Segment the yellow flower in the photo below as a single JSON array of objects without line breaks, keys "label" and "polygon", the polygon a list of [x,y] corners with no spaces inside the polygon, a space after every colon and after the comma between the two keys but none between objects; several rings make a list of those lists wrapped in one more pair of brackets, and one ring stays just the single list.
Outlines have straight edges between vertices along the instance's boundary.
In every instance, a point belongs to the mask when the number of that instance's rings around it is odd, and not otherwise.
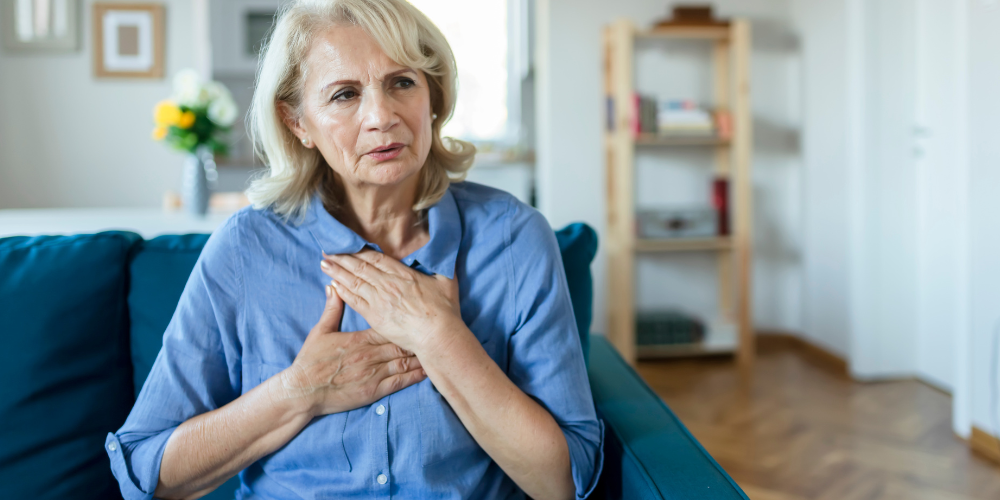
[{"label": "yellow flower", "polygon": [[152,138],[157,141],[161,140],[165,138],[168,132],[167,127],[155,127],[152,133]]},{"label": "yellow flower", "polygon": [[181,118],[181,112],[177,105],[167,99],[157,104],[154,111],[154,120],[158,127],[167,127],[172,125],[176,125]]},{"label": "yellow flower", "polygon": [[195,122],[196,118],[194,113],[190,111],[182,113],[179,118],[176,125],[182,129],[189,129]]}]

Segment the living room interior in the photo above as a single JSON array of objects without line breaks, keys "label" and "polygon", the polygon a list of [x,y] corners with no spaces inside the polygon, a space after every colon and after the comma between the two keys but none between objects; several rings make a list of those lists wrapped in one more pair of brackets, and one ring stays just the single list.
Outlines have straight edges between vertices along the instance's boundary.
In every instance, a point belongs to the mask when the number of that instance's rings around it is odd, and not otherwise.
[{"label": "living room interior", "polygon": [[[605,425],[604,468],[593,498],[906,499],[983,499],[1000,497],[1000,255],[998,223],[1000,171],[1000,0],[620,0],[409,0],[441,29],[456,54],[458,105],[442,133],[476,144],[477,156],[466,180],[500,189],[539,211],[557,234],[597,410]],[[207,236],[250,203],[243,191],[266,168],[245,128],[262,52],[284,0],[8,0],[0,8],[0,333],[12,350],[0,358],[0,407],[0,498],[118,498],[104,437],[121,427],[160,348],[160,338]],[[206,498],[233,498],[237,479]],[[68,353],[82,352],[90,361],[67,362]]]}]

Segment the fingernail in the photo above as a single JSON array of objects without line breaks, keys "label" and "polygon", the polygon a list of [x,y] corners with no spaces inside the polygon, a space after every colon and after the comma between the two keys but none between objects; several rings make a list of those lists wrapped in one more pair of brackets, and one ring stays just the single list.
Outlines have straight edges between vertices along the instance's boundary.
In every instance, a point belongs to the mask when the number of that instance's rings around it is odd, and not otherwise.
[{"label": "fingernail", "polygon": [[331,284],[335,289],[339,289],[338,286],[337,282],[334,279],[333,281],[332,279]]},{"label": "fingernail", "polygon": [[330,269],[331,266],[329,262],[324,259],[324,260],[321,261],[321,267],[324,269]]},{"label": "fingernail", "polygon": [[327,298],[328,299],[332,297],[333,291],[333,287],[329,285],[325,287],[325,291]]}]

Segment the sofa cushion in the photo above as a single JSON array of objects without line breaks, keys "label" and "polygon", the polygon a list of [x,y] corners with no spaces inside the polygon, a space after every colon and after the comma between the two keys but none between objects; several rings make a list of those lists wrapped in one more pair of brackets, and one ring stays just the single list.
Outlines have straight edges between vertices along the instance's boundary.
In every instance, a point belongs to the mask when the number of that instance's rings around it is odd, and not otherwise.
[{"label": "sofa cushion", "polygon": [[3,344],[0,361],[0,498],[63,499],[96,499],[121,498],[103,446],[106,432],[121,427],[133,404],[132,373],[128,348],[126,295],[126,263],[131,247],[140,238],[134,233],[106,232],[97,234],[66,236],[16,237],[0,239],[0,340]]},{"label": "sofa cushion", "polygon": [[573,223],[555,232],[562,256],[576,321],[580,336],[585,359],[589,358],[590,327],[592,319],[592,304],[593,286],[590,266],[597,252],[598,240],[596,232],[589,226],[583,223]]},{"label": "sofa cushion", "polygon": [[134,389],[137,396],[162,346],[162,337],[171,319],[187,281],[203,247],[210,236],[206,234],[160,236],[137,244],[130,260],[130,287],[128,298],[130,325],[131,354],[134,370]]},{"label": "sofa cushion", "polygon": [[[128,296],[130,323],[131,356],[134,367],[134,379],[135,395],[139,393],[162,346],[162,337],[172,317],[191,272],[208,238],[209,234],[190,234],[186,235],[164,235],[137,244],[130,259],[130,288]],[[239,478],[233,477],[202,500],[231,500],[240,485]]]},{"label": "sofa cushion", "polygon": [[605,465],[597,492],[598,497],[614,500],[669,499],[748,500],[747,496],[691,434],[669,408],[622,358],[604,337],[594,336],[592,340],[592,357],[587,368],[597,411],[606,424],[605,445]]}]

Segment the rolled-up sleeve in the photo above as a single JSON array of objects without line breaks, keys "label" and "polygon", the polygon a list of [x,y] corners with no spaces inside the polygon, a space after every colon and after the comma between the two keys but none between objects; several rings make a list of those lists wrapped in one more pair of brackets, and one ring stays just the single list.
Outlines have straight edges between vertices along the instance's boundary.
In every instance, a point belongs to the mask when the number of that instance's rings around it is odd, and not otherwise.
[{"label": "rolled-up sleeve", "polygon": [[240,395],[242,386],[240,352],[237,328],[241,319],[241,301],[243,296],[240,267],[235,242],[237,232],[236,215],[212,234],[205,246],[186,284],[174,314],[164,334],[162,347],[131,412],[122,428],[106,437],[105,449],[109,455],[112,469],[126,500],[151,499],[158,483],[161,459],[168,439],[176,426],[197,415],[221,407]]},{"label": "rolled-up sleeve", "polygon": [[603,463],[604,426],[596,414],[559,248],[553,232],[545,218],[535,210],[519,204],[513,207],[507,230],[509,264],[514,282],[512,289],[517,328],[511,336],[508,375],[519,388],[546,408],[561,427],[567,441],[577,498],[586,498],[595,488]]}]

